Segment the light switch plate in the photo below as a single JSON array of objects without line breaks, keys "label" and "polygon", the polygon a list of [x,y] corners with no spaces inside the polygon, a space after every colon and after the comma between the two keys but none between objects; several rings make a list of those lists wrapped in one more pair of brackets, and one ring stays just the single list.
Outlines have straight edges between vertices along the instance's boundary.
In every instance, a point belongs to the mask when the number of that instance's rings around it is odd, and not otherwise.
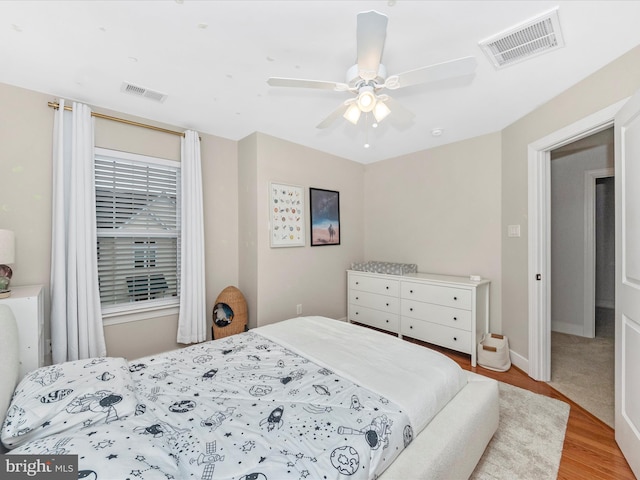
[{"label": "light switch plate", "polygon": [[508,237],[519,237],[521,236],[520,231],[520,225],[508,225]]}]

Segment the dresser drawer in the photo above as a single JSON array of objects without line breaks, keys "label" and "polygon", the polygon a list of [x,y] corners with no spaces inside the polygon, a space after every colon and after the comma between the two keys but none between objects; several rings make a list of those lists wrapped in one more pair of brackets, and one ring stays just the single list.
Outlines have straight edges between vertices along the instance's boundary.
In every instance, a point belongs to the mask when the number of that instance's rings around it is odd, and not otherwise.
[{"label": "dresser drawer", "polygon": [[355,306],[361,306],[384,311],[389,313],[398,314],[399,312],[399,300],[397,297],[393,297],[367,292],[366,291],[350,290],[349,295],[349,303]]},{"label": "dresser drawer", "polygon": [[352,321],[368,325],[385,330],[391,331],[397,333],[399,330],[399,315],[351,304],[349,310],[349,320]]},{"label": "dresser drawer", "polygon": [[472,353],[472,336],[470,331],[466,331],[416,319],[407,318],[403,318],[401,333],[404,335],[448,348],[468,354]]},{"label": "dresser drawer", "polygon": [[399,280],[391,280],[384,278],[379,278],[366,276],[352,275],[349,278],[349,288],[351,289],[392,296],[398,296],[399,290]]},{"label": "dresser drawer", "polygon": [[469,310],[472,308],[472,295],[471,291],[459,288],[425,284],[408,282],[402,282],[401,289],[401,297],[404,299],[409,299]]},{"label": "dresser drawer", "polygon": [[401,315],[404,317],[409,317],[464,330],[471,331],[472,327],[472,316],[471,311],[434,304],[427,303],[404,299],[401,300]]}]

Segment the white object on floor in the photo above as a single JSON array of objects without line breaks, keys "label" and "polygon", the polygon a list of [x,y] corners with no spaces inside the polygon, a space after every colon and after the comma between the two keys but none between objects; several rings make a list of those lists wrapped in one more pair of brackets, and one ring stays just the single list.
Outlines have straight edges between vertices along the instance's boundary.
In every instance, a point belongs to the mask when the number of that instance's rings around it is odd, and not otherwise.
[{"label": "white object on floor", "polygon": [[511,366],[508,343],[508,339],[505,335],[491,334],[486,334],[478,345],[478,364],[484,368],[496,371],[503,372],[507,371]]}]

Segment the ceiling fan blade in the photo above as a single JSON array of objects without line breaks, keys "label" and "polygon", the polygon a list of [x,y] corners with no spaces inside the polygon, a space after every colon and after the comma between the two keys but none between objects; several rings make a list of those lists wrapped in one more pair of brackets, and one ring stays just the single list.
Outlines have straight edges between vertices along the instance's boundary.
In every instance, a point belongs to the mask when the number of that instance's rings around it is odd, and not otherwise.
[{"label": "ceiling fan blade", "polygon": [[405,126],[411,123],[415,117],[415,114],[400,103],[392,98],[386,95],[379,95],[379,100],[384,102],[387,105],[391,112],[389,116],[393,123],[397,125],[401,125]]},{"label": "ceiling fan blade", "polygon": [[375,11],[361,12],[357,17],[357,63],[359,76],[365,80],[371,80],[377,77],[385,42],[388,17]]},{"label": "ceiling fan blade", "polygon": [[420,68],[410,71],[388,77],[385,82],[385,87],[392,90],[422,83],[432,82],[468,75],[474,73],[477,65],[475,57],[469,56]]},{"label": "ceiling fan blade", "polygon": [[349,87],[346,83],[326,81],[300,79],[276,77],[270,77],[267,82],[270,86],[283,87],[308,88],[329,90],[338,91],[348,91]]},{"label": "ceiling fan blade", "polygon": [[342,104],[335,110],[330,114],[321,122],[315,127],[319,129],[323,129],[328,127],[339,118],[343,116],[350,104],[356,100],[354,99],[349,99]]}]

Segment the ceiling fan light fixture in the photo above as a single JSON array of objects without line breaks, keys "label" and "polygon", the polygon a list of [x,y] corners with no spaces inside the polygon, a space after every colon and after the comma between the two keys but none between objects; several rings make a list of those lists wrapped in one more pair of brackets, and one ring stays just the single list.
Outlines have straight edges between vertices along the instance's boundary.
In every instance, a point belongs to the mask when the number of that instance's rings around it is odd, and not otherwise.
[{"label": "ceiling fan light fixture", "polygon": [[363,112],[369,112],[373,110],[377,102],[377,100],[372,86],[364,86],[360,88],[358,97],[357,102],[358,108]]},{"label": "ceiling fan light fixture", "polygon": [[381,101],[377,101],[373,109],[373,114],[375,118],[378,123],[388,116],[392,112],[389,108],[385,103]]},{"label": "ceiling fan light fixture", "polygon": [[361,110],[355,102],[351,103],[343,115],[344,118],[354,125],[358,123],[361,114]]}]

